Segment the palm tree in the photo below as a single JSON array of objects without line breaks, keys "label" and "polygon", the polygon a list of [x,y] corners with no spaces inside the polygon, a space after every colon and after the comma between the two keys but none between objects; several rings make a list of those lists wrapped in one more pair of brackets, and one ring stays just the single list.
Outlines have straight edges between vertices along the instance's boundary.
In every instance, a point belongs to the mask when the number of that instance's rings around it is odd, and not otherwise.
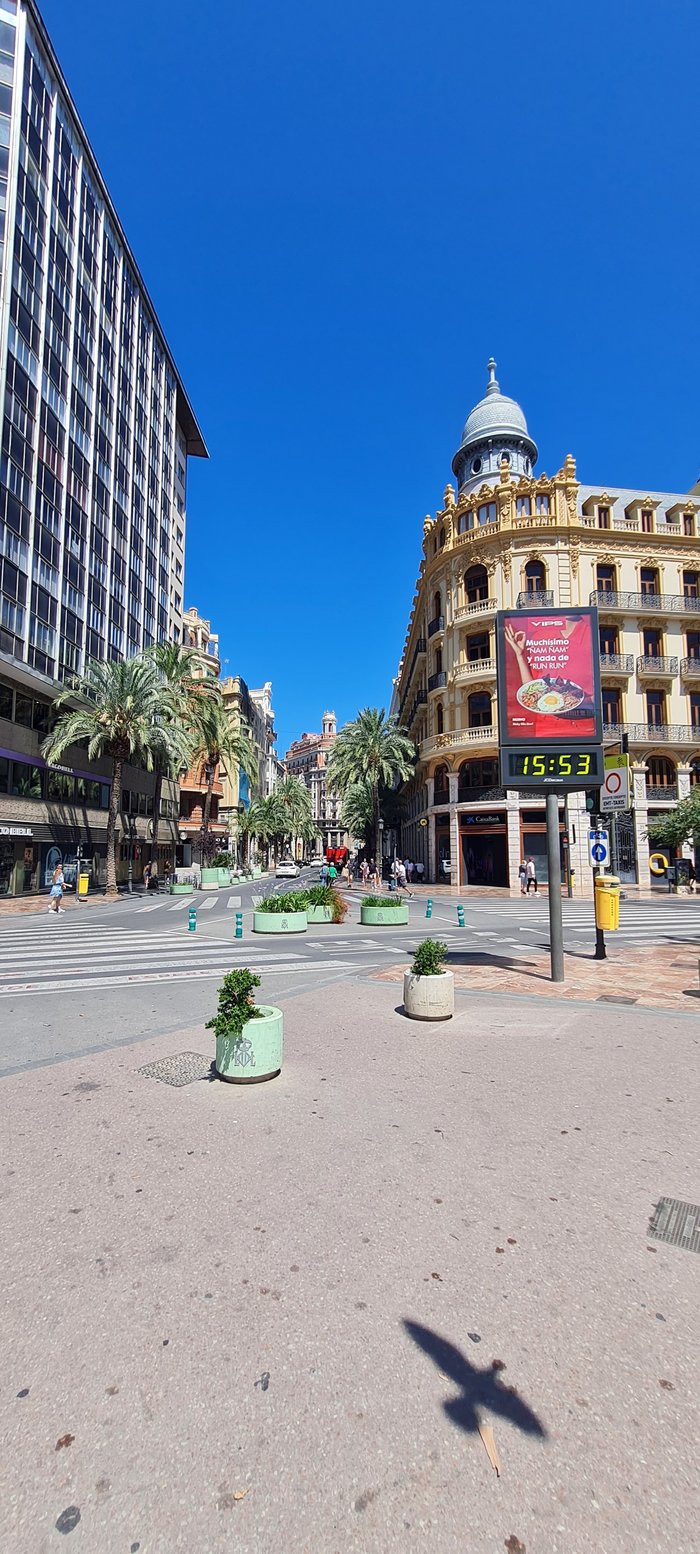
[{"label": "palm tree", "polygon": [[[213,699],[218,689],[213,681],[201,678],[196,672],[199,661],[197,655],[190,649],[174,643],[160,643],[147,650],[157,667],[162,680],[162,701],[158,715],[179,724],[189,732],[196,723],[200,707]],[[176,777],[176,769],[172,766],[168,769],[157,759],[155,767],[154,813],[150,857],[152,864],[157,850],[163,781],[165,776]]]},{"label": "palm tree", "polygon": [[380,837],[380,787],[390,788],[399,780],[408,780],[412,773],[416,758],[415,746],[393,718],[386,716],[384,709],[367,707],[340,730],[329,757],[327,772],[328,787],[343,797],[356,783],[367,782],[371,793],[372,822],[377,863],[381,868]]},{"label": "palm tree", "polygon": [[283,847],[288,839],[292,850],[295,837],[308,841],[317,833],[313,817],[311,799],[308,789],[301,779],[287,774],[278,785],[274,791],[273,797],[279,810],[280,822],[280,835]]},{"label": "palm tree", "polygon": [[281,820],[279,809],[275,801],[275,794],[265,798],[258,798],[253,801],[242,818],[240,827],[243,834],[254,837],[267,849],[270,843],[275,841],[279,835]]},{"label": "palm tree", "polygon": [[244,732],[232,724],[224,708],[219,692],[216,696],[203,698],[193,710],[194,717],[192,762],[194,767],[205,767],[206,791],[202,823],[202,854],[209,828],[213,788],[217,767],[225,762],[229,769],[238,768],[244,772],[252,783],[257,778],[257,768],[253,747],[250,740]]},{"label": "palm tree", "polygon": [[373,821],[372,794],[371,785],[364,779],[349,787],[342,797],[341,812],[342,824],[352,839],[363,842],[367,848],[370,843]]},{"label": "palm tree", "polygon": [[59,693],[54,705],[65,708],[42,747],[43,756],[50,763],[58,762],[70,745],[85,744],[90,761],[105,755],[112,761],[112,776],[107,823],[107,895],[116,895],[116,823],[121,804],[122,775],[124,762],[142,763],[150,772],[158,762],[166,769],[187,758],[189,751],[188,736],[180,724],[162,718],[163,692],[161,677],[153,658],[144,655],[124,661],[112,662],[89,661],[84,673]]}]

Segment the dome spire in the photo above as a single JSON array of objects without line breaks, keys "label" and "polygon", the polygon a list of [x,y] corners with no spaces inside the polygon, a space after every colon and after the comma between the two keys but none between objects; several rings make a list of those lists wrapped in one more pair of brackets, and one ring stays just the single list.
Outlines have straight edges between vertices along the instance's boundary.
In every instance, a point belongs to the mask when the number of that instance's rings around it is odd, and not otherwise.
[{"label": "dome spire", "polygon": [[500,386],[496,377],[496,372],[497,364],[495,359],[491,356],[487,364],[487,368],[489,375],[489,379],[486,391],[486,395],[500,394]]}]

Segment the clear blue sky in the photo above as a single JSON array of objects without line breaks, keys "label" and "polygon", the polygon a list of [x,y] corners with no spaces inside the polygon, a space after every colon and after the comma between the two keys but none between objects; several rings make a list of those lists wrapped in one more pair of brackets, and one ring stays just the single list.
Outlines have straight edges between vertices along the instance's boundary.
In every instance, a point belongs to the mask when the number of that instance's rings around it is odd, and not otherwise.
[{"label": "clear blue sky", "polygon": [[521,400],[540,451],[540,468],[552,474],[571,450],[582,480],[686,490],[700,473],[698,244],[700,219],[697,72],[700,26],[696,0],[536,0],[479,5],[458,0],[354,0],[354,4],[153,0],[125,10],[91,0],[43,0],[43,14],[208,441],[210,463],[190,462],[186,595],[219,629],[226,668],[255,685],[272,679],[281,749],[333,705],[341,723],[364,704],[388,704],[419,563],[422,516],[438,507],[464,419],[485,388],[487,356],[497,356],[502,389]]}]

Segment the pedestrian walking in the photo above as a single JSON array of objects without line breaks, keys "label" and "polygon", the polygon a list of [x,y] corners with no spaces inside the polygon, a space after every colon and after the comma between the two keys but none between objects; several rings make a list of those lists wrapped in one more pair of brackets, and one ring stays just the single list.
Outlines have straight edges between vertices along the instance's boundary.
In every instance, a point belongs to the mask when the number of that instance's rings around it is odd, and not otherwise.
[{"label": "pedestrian walking", "polygon": [[348,857],[343,871],[348,891],[351,887],[352,881],[351,863]]},{"label": "pedestrian walking", "polygon": [[518,873],[520,885],[521,894],[526,895],[527,864],[524,858],[519,865]]},{"label": "pedestrian walking", "polygon": [[399,860],[396,873],[397,884],[400,890],[408,890],[409,895],[412,897],[414,892],[408,888],[407,872],[405,864]]},{"label": "pedestrian walking", "polygon": [[362,861],[360,868],[360,873],[363,886],[366,886],[369,878],[369,865],[367,860],[365,857]]},{"label": "pedestrian walking", "polygon": [[411,885],[414,871],[414,865],[411,859],[407,859],[405,862],[406,875],[409,886]]},{"label": "pedestrian walking", "polygon": [[526,863],[526,894],[529,895],[531,885],[534,885],[534,894],[538,895],[538,884],[534,860],[530,856]]},{"label": "pedestrian walking", "polygon": [[321,866],[319,875],[321,884],[325,886],[328,882],[328,865],[324,862]]},{"label": "pedestrian walking", "polygon": [[380,888],[380,881],[376,863],[374,859],[370,859],[369,876],[369,887]]},{"label": "pedestrian walking", "polygon": [[331,861],[327,870],[327,879],[329,885],[333,885],[337,878],[337,871],[334,863]]},{"label": "pedestrian walking", "polygon": [[424,880],[425,868],[423,862],[420,861],[415,864],[415,870],[418,884],[422,885]]},{"label": "pedestrian walking", "polygon": [[63,872],[62,864],[58,863],[55,868],[52,875],[52,880],[50,890],[50,903],[47,910],[55,915],[65,912],[61,904],[65,887],[65,878]]}]

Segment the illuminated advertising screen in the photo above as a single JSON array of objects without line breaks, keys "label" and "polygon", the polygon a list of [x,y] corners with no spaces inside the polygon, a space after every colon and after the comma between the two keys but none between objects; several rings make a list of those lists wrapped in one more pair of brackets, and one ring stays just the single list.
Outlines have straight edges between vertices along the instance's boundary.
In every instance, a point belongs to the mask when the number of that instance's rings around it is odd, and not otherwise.
[{"label": "illuminated advertising screen", "polygon": [[562,610],[523,609],[499,612],[497,619],[499,737],[501,746],[526,745],[537,743],[575,745],[601,743],[602,731],[597,610],[574,607]]}]

